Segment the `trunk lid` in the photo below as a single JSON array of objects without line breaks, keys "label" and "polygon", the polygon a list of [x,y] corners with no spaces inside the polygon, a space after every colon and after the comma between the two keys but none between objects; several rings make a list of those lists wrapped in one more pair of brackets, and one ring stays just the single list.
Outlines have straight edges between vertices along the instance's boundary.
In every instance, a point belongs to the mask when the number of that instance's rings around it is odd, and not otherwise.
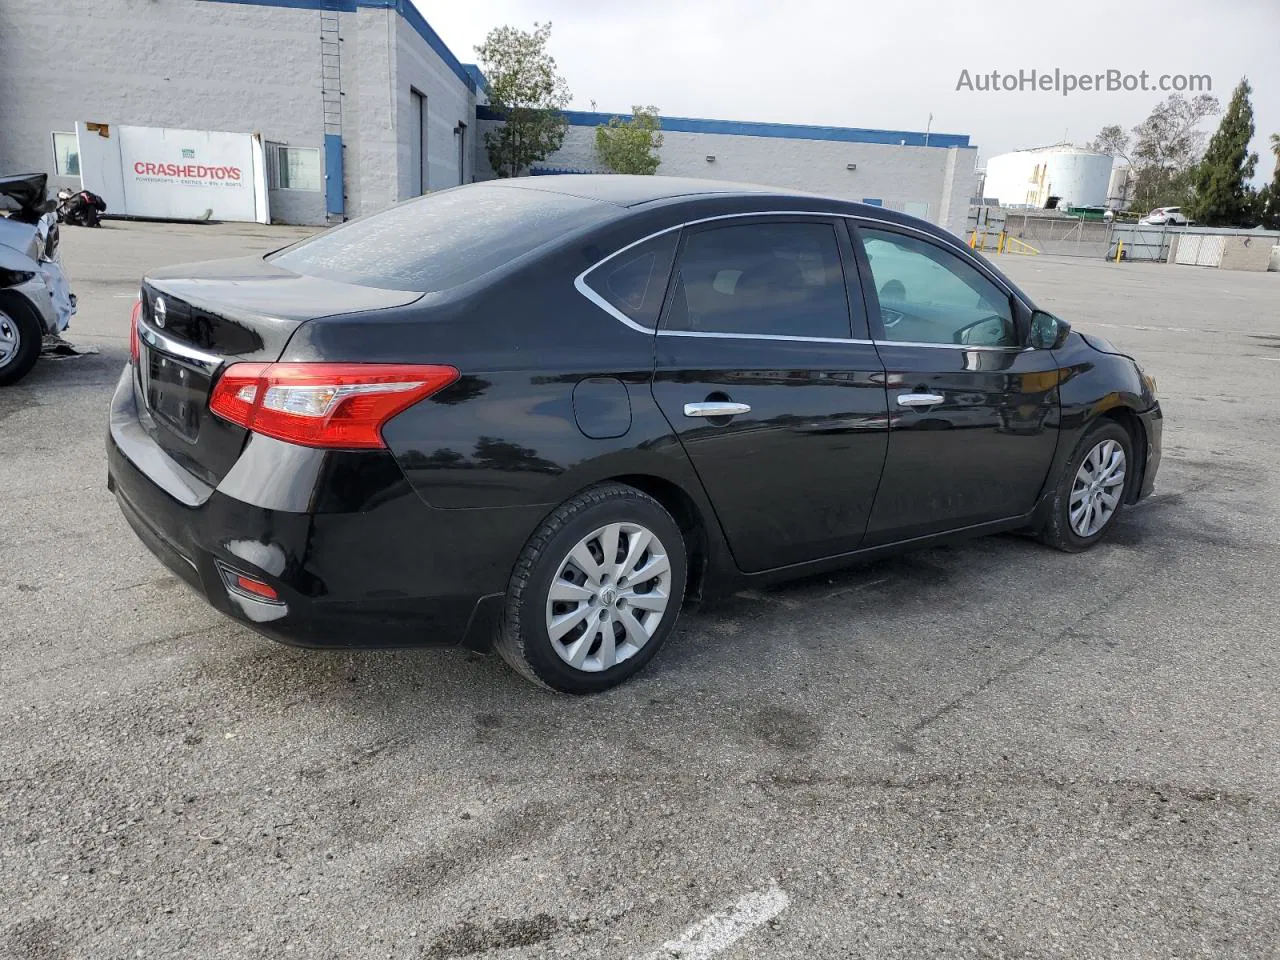
[{"label": "trunk lid", "polygon": [[226,365],[237,362],[271,362],[278,359],[295,330],[310,319],[405,305],[418,299],[421,294],[353,285],[286,271],[256,257],[164,268],[148,276],[142,283],[139,325],[139,360],[135,381],[140,421],[156,443],[173,459],[207,484],[215,487],[240,456],[248,431],[213,415],[207,405],[212,384]]}]

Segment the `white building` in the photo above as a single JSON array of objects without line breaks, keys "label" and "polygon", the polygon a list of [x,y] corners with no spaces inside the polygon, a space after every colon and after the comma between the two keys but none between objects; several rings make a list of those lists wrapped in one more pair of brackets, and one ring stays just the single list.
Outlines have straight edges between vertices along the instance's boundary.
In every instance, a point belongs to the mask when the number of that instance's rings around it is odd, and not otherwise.
[{"label": "white building", "polygon": [[1075,206],[1103,206],[1107,200],[1114,158],[1100,152],[1064,143],[1002,154],[991,158],[987,161],[983,194],[984,198],[996,199],[1004,207],[1044,208],[1051,197],[1058,197],[1058,207]]},{"label": "white building", "polygon": [[398,199],[471,181],[477,69],[463,66],[408,0],[59,0],[49,3],[0,1],[0,172],[48,171],[52,188],[80,185],[74,134],[76,122],[260,134],[267,144],[271,218],[283,222],[318,224],[382,209]]},{"label": "white building", "polygon": [[1115,166],[1111,174],[1108,187],[1106,204],[1110,208],[1116,210],[1127,210],[1131,206],[1136,187],[1136,180],[1129,165],[1121,163]]},{"label": "white building", "polygon": [[[76,123],[91,123],[111,137],[119,126],[256,135],[264,142],[266,190],[271,219],[280,222],[320,224],[372,212],[408,197],[492,176],[482,136],[500,122],[482,103],[484,79],[475,65],[462,65],[409,0],[64,0],[47,3],[0,1],[0,173],[47,171],[51,189],[81,184]],[[659,173],[771,184],[878,204],[920,216],[960,232],[974,188],[975,149],[964,135],[666,117]],[[600,170],[594,154],[594,129],[613,114],[572,112],[563,149],[530,172]]]},{"label": "white building", "polygon": [[[906,131],[662,117],[659,175],[709,178],[781,186],[884,206],[927,219],[958,233],[963,231],[976,181],[975,167],[977,150],[967,136]],[[561,149],[533,168],[532,174],[559,172],[606,172],[595,156],[595,129],[617,114],[568,111],[569,128]],[[496,114],[484,106],[478,108],[479,141],[500,122]],[[482,145],[475,162],[479,178],[494,176]]]}]

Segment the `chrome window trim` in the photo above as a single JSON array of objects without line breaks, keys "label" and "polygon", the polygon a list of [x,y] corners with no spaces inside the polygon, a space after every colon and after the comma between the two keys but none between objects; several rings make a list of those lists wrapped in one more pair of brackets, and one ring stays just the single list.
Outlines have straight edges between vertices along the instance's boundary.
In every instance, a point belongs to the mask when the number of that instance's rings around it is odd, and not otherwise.
[{"label": "chrome window trim", "polygon": [[658,330],[655,335],[665,337],[678,337],[708,339],[741,339],[792,342],[850,344],[872,345],[874,341],[865,339],[812,337],[807,336],[712,332],[690,331],[670,331]]},{"label": "chrome window trim", "polygon": [[[613,306],[586,283],[586,276],[611,260],[644,243],[670,232],[701,224],[725,220],[772,216],[835,218],[883,225],[913,233],[940,245],[952,244],[957,252],[968,251],[959,240],[950,240],[909,225],[864,215],[831,211],[791,210],[770,210],[725,214],[689,220],[651,233],[600,259],[577,275],[574,281],[575,289],[589,301],[632,330],[648,335],[702,338],[743,339],[826,343],[879,344],[967,350],[1021,351],[1023,347],[992,347],[883,340],[879,341],[851,338],[827,338],[781,335],[684,331],[664,331],[635,322]],[[969,261],[984,276],[1029,310],[1034,308],[1004,281],[988,272],[975,257]]]},{"label": "chrome window trim", "polygon": [[139,337],[150,346],[177,357],[206,367],[211,370],[223,363],[224,357],[206,353],[190,347],[152,329],[139,322],[138,327]]},{"label": "chrome window trim", "polygon": [[1023,346],[953,344],[907,341],[882,340],[874,342],[879,346],[890,347],[898,346],[916,348],[936,348],[969,351],[979,351],[1019,353],[1035,348]]}]

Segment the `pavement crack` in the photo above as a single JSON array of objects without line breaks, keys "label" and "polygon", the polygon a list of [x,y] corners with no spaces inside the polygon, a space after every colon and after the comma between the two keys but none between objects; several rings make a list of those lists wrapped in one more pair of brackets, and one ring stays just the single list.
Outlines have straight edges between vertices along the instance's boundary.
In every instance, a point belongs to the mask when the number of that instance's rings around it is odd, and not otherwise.
[{"label": "pavement crack", "polygon": [[1115,604],[1121,602],[1139,587],[1143,581],[1135,579],[1120,591],[1082,614],[1024,656],[1015,660],[974,686],[964,691],[917,722],[907,733],[908,740],[942,720],[968,701],[982,694],[996,683],[1017,673],[1074,634],[1077,626],[1106,611]]}]

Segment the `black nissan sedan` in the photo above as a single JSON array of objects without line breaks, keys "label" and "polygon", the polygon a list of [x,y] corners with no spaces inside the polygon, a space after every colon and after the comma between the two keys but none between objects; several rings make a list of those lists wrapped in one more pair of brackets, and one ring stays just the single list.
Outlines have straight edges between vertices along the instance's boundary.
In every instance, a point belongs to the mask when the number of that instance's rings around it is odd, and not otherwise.
[{"label": "black nissan sedan", "polygon": [[111,401],[108,481],[127,520],[151,551],[224,613],[277,640],[322,648],[452,644],[497,651],[526,678],[564,692],[600,692],[641,670],[669,635],[684,600],[952,539],[1021,529],[1064,551],[1085,550],[1107,535],[1124,509],[1151,492],[1160,458],[1162,416],[1150,377],[1106,341],[1073,332],[952,235],[921,220],[877,207],[760,187],[662,177],[557,176],[473,184],[415,199],[264,256],[166,268],[145,278],[133,316],[131,358]]}]

